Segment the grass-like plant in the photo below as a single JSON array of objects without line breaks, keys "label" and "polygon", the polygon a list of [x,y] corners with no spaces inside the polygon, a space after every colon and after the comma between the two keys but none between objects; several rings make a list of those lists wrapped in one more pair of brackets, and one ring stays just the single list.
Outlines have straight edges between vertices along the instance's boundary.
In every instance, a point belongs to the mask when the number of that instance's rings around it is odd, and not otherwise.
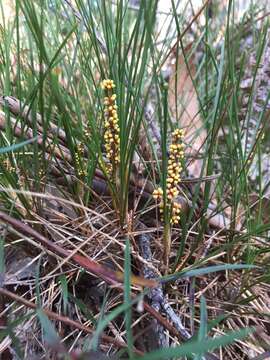
[{"label": "grass-like plant", "polygon": [[[1,223],[0,254],[1,283],[0,290],[2,354],[28,359],[37,354],[74,359],[112,354],[118,358],[167,359],[175,358],[210,359],[218,357],[240,359],[267,353],[269,249],[268,239],[270,224],[267,213],[269,180],[264,160],[269,146],[268,126],[269,102],[268,78],[269,24],[263,7],[251,6],[244,15],[239,15],[236,0],[224,5],[206,0],[198,9],[176,0],[172,0],[168,11],[163,12],[157,0],[126,1],[90,0],[13,0],[12,5],[0,0],[1,18],[0,41],[0,158],[0,219]],[[11,17],[7,15],[7,5],[11,7]]]}]

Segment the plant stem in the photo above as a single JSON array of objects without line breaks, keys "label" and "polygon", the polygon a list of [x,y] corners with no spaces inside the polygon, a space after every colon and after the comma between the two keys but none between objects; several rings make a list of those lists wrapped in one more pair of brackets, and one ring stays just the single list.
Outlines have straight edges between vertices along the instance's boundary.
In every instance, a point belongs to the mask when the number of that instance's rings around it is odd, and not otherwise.
[{"label": "plant stem", "polygon": [[168,274],[169,270],[169,258],[171,247],[171,226],[169,220],[170,219],[165,219],[169,221],[165,221],[164,228],[164,251],[163,258],[165,270],[165,274]]}]

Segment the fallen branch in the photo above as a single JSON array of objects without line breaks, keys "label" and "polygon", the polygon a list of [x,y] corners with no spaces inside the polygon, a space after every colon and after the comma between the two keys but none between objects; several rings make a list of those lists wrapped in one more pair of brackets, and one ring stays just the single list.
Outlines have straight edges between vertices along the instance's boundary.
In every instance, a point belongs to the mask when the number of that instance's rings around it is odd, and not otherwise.
[{"label": "fallen branch", "polygon": [[[72,260],[78,265],[95,275],[101,278],[105,281],[111,284],[116,285],[123,281],[123,274],[119,272],[115,272],[111,269],[107,268],[104,266],[90,259],[80,255],[72,253],[72,252],[63,248],[49,240],[40,234],[29,226],[18,220],[0,211],[0,220],[10,225],[14,228],[20,232],[25,235],[34,237],[37,240],[48,250],[64,258]],[[154,280],[145,280],[132,275],[132,284],[138,284],[144,286],[153,287],[157,285],[157,282]]]},{"label": "fallen branch", "polygon": [[[181,320],[178,315],[177,315],[169,304],[165,296],[161,285],[159,285],[155,288],[151,288],[149,292],[148,297],[151,302],[152,306],[158,311],[162,308],[166,314],[169,319],[171,320],[183,339],[188,339],[192,336],[188,332],[183,325]],[[143,234],[139,236],[139,243],[142,257],[151,263],[152,261],[152,255],[150,247],[150,238],[149,234]],[[143,274],[146,279],[153,279],[157,278],[158,274],[154,272],[151,268],[144,264],[143,265]]]},{"label": "fallen branch", "polygon": [[[27,106],[22,102],[16,98],[12,96],[1,96],[0,99],[0,104],[4,107],[8,107],[8,108],[13,115],[17,116],[21,116],[25,121],[27,123],[31,126],[33,126],[33,119],[32,112],[29,106]],[[56,136],[64,142],[66,141],[66,138],[65,131],[50,121],[48,130],[47,134],[51,137]],[[43,130],[42,120],[42,116],[38,113],[36,113],[35,120],[36,120],[37,128],[41,133]]]},{"label": "fallen branch", "polygon": [[[44,139],[43,136],[40,132],[38,135],[37,142],[39,146],[45,146],[47,149],[47,152],[51,153],[52,152],[57,158],[61,160],[65,160],[70,163],[72,162],[72,158],[70,153],[68,149],[67,149],[63,146],[59,144],[57,144],[57,148],[55,143],[53,143],[52,139],[47,138],[44,143]],[[18,125],[16,120],[15,119],[11,117],[10,122],[13,128],[14,134],[17,137],[25,136],[28,139],[33,139],[34,135],[32,129],[22,130],[22,128]],[[7,126],[6,116],[4,112],[0,110],[0,128],[1,130],[5,130]],[[49,148],[50,151],[48,151]]]}]

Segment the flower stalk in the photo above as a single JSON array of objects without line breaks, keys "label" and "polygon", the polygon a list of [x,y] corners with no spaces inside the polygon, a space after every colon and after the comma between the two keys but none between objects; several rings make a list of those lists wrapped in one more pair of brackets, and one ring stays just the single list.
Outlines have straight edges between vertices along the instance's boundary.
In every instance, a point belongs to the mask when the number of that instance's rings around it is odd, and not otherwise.
[{"label": "flower stalk", "polygon": [[[114,91],[115,87],[114,81],[110,79],[106,79],[101,82],[101,87],[104,91],[105,94],[104,99],[104,116],[105,120],[104,125],[104,137],[105,159],[105,166],[103,167],[109,180],[109,187],[111,192],[113,205],[114,208],[120,217],[120,222],[123,223],[121,216],[121,205],[119,197],[120,190],[119,177],[120,155],[120,131],[116,100],[116,95]],[[104,164],[103,159],[102,161],[102,167]]]},{"label": "flower stalk", "polygon": [[109,174],[115,177],[120,161],[120,138],[119,134],[120,132],[116,101],[116,94],[112,91],[115,87],[113,80],[107,79],[102,81],[101,87],[105,92],[104,103],[105,107],[104,111],[105,119],[104,129],[105,127],[104,138],[106,154],[106,157],[108,161],[107,168]]},{"label": "flower stalk", "polygon": [[180,176],[182,169],[182,161],[184,157],[183,144],[182,139],[183,141],[184,131],[181,129],[176,129],[172,134],[172,141],[169,150],[169,156],[167,168],[167,174],[165,187],[165,195],[163,189],[159,187],[153,191],[153,198],[159,202],[159,206],[160,212],[165,223],[164,228],[164,254],[163,258],[164,260],[165,272],[168,272],[169,260],[170,253],[171,249],[171,226],[179,224],[180,220],[181,205],[176,201],[179,194],[178,185],[181,180]]}]

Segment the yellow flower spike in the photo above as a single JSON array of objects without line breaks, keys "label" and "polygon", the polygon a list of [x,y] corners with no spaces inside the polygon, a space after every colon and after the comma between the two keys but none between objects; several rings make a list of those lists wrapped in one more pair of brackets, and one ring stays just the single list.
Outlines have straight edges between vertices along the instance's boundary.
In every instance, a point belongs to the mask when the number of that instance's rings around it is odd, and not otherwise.
[{"label": "yellow flower spike", "polygon": [[114,81],[110,79],[106,79],[101,82],[101,88],[105,91],[104,102],[105,108],[104,113],[106,120],[104,125],[105,129],[104,138],[105,142],[104,146],[106,151],[106,155],[110,163],[110,168],[112,169],[111,173],[115,172],[115,165],[120,162],[120,138],[118,134],[120,133],[119,122],[117,112],[117,106],[115,102],[117,97],[115,93],[112,93],[112,89],[116,87],[115,86]]},{"label": "yellow flower spike", "polygon": [[153,195],[154,199],[161,199],[163,195],[163,191],[162,188],[158,187],[160,188],[158,188],[153,191]]},{"label": "yellow flower spike", "polygon": [[[179,195],[179,191],[177,187],[181,179],[180,174],[182,170],[181,162],[184,157],[184,144],[182,143],[184,132],[182,129],[176,129],[172,134],[172,141],[169,147],[169,156],[167,168],[166,188],[167,194],[167,206],[169,207],[171,216],[170,223],[176,225],[180,222],[181,205],[174,200]],[[159,194],[156,188],[153,193],[153,198],[162,200],[163,193]],[[164,211],[163,204],[159,204],[160,211],[161,215]]]}]

